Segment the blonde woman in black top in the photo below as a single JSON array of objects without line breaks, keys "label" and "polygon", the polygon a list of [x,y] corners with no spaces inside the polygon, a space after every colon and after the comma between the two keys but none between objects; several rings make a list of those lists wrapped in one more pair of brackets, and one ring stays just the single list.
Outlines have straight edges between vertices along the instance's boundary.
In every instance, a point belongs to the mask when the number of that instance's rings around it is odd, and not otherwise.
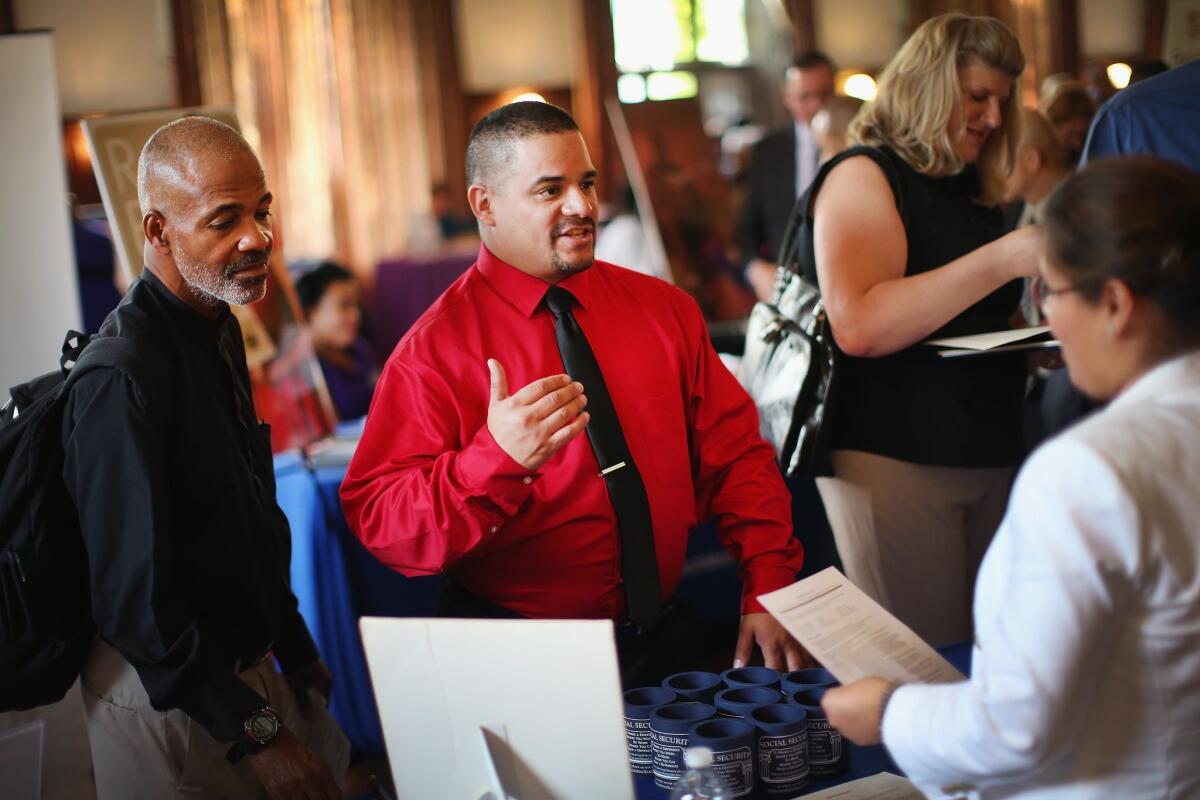
[{"label": "blonde woman in black top", "polygon": [[996,19],[950,14],[930,19],[911,36],[882,74],[877,99],[863,108],[849,129],[852,148],[825,164],[810,195],[812,258],[837,345],[844,354],[841,389],[833,410],[832,455],[835,477],[818,481],[847,574],[933,644],[970,638],[970,596],[978,563],[999,522],[1021,451],[1022,356],[996,355],[946,361],[921,342],[931,337],[973,334],[1007,328],[1021,297],[1021,278],[1035,274],[1041,233],[1035,225],[1005,236],[999,202],[1019,137],[1019,80],[1025,61],[1013,32]]}]

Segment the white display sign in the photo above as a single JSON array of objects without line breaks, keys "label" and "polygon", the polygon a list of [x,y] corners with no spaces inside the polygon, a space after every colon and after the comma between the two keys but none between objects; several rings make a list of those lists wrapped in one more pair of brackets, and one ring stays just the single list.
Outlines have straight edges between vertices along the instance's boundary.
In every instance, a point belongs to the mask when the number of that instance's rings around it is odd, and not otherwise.
[{"label": "white display sign", "polygon": [[7,401],[10,387],[57,368],[65,331],[81,327],[80,301],[71,226],[71,214],[62,146],[62,131],[52,38],[49,32],[0,35],[0,187],[0,268],[4,286],[0,294],[0,403]]}]

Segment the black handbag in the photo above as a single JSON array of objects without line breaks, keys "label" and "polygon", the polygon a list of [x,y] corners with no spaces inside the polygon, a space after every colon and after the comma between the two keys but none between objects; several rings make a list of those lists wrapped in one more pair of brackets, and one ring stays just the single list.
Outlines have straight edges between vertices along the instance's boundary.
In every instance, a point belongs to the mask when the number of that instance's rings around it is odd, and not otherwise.
[{"label": "black handbag", "polygon": [[835,346],[818,287],[799,273],[795,252],[800,241],[796,224],[803,227],[808,195],[797,202],[801,220],[794,210],[781,249],[773,301],[756,303],[748,319],[745,349],[737,377],[757,405],[762,436],[774,447],[779,464],[788,477],[809,478],[831,473],[827,446],[830,429],[830,414],[836,392],[839,354]]}]

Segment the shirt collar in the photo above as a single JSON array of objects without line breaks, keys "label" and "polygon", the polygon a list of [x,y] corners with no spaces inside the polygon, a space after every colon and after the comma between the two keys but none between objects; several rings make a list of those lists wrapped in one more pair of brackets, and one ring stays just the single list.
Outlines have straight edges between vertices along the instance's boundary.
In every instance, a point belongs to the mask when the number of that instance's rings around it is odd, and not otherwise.
[{"label": "shirt collar", "polygon": [[[538,309],[550,284],[518,269],[493,254],[485,245],[481,245],[476,267],[494,291],[528,318]],[[596,282],[592,276],[595,269],[594,265],[590,268],[569,276],[561,281],[557,285],[571,292],[580,307],[587,308],[593,297]]]},{"label": "shirt collar", "polygon": [[216,317],[211,319],[199,313],[168,289],[158,276],[148,268],[144,268],[140,278],[161,302],[173,322],[185,332],[210,339],[216,338],[220,330],[232,314],[227,304],[223,304],[220,312]]},{"label": "shirt collar", "polygon": [[1155,366],[1138,378],[1112,401],[1109,407],[1118,407],[1135,403],[1170,393],[1181,388],[1200,387],[1200,351],[1191,351],[1168,360]]}]

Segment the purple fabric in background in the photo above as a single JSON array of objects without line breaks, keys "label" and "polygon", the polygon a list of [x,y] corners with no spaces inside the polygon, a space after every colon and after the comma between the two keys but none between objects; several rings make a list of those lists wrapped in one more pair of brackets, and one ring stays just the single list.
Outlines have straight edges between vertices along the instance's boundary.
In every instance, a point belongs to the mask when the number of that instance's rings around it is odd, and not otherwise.
[{"label": "purple fabric in background", "polygon": [[357,419],[366,415],[371,400],[378,371],[376,364],[377,360],[373,347],[365,340],[360,338],[350,347],[351,366],[348,368],[319,357],[319,362],[334,406],[339,419],[344,421]]},{"label": "purple fabric in background", "polygon": [[385,362],[398,342],[420,316],[476,259],[476,253],[435,257],[427,259],[407,258],[383,261],[379,264],[374,290],[372,318],[374,344],[381,363]]}]

